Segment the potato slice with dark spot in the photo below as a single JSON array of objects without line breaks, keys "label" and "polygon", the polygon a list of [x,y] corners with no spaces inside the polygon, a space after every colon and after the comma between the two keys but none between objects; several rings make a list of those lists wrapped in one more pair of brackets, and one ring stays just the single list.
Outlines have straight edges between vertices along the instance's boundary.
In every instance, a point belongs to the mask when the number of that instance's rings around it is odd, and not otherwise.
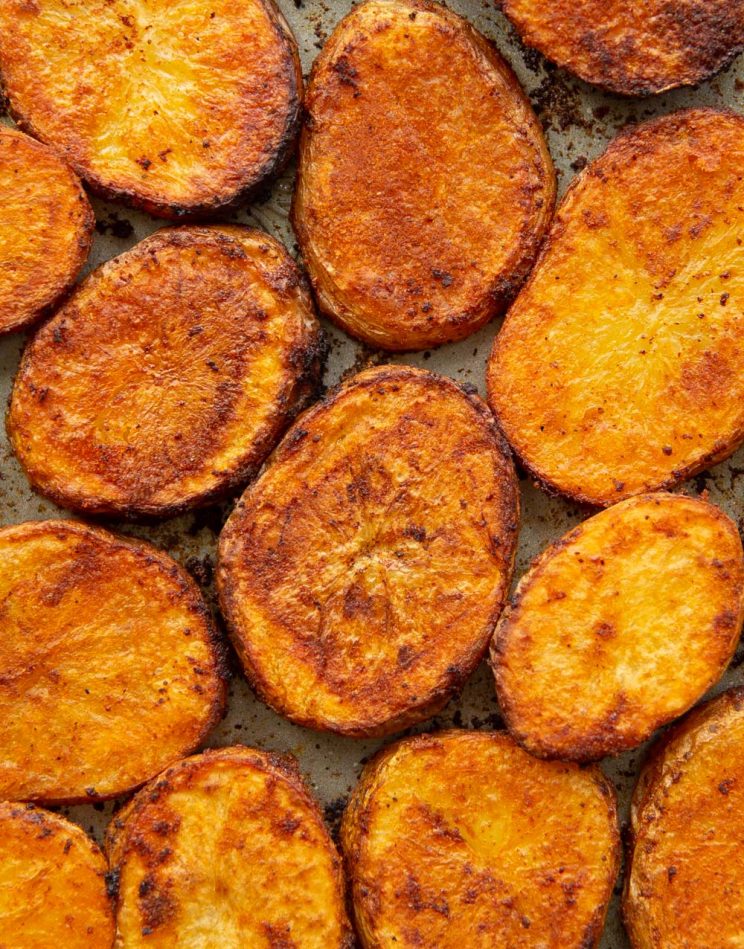
[{"label": "potato slice with dark spot", "polygon": [[391,350],[421,349],[467,337],[502,310],[528,272],[552,215],[555,192],[554,171],[539,124],[514,74],[492,45],[461,17],[428,0],[370,0],[359,5],[338,25],[315,64],[307,93],[307,118],[301,138],[297,188],[293,208],[293,223],[321,308],[346,331],[372,345]]},{"label": "potato slice with dark spot", "polygon": [[316,397],[325,350],[322,334],[301,274],[281,244],[262,232],[234,226],[164,229],[96,270],[27,346],[15,383],[7,422],[11,443],[34,488],[61,505],[89,514],[114,514],[127,517],[165,516],[214,501],[251,479],[296,413]]},{"label": "potato slice with dark spot", "polygon": [[614,788],[598,768],[580,769],[576,764],[540,761],[528,755],[503,733],[451,731],[405,739],[382,752],[368,765],[343,817],[341,839],[348,868],[357,927],[364,949],[412,949],[423,946],[443,949],[492,949],[496,947],[542,947],[546,949],[589,949],[598,945],[619,864],[620,845]]},{"label": "potato slice with dark spot", "polygon": [[293,758],[235,746],[212,751],[179,762],[144,788],[110,824],[108,847],[114,876],[118,883],[117,908],[118,945],[124,949],[215,946],[221,949],[351,949],[353,943],[345,906],[344,881],[340,858]]},{"label": "potato slice with dark spot", "polygon": [[512,307],[494,345],[488,369],[489,400],[505,433],[527,469],[546,487],[587,503],[606,506],[626,497],[676,484],[730,455],[744,439],[744,200],[744,118],[733,113],[699,109],[676,113],[634,128],[618,137],[604,154],[581,173],[566,194],[535,270]]},{"label": "potato slice with dark spot", "polygon": [[0,334],[22,329],[42,317],[73,283],[87,257],[92,238],[94,215],[77,176],[50,149],[20,132],[0,125]]},{"label": "potato slice with dark spot", "polygon": [[485,405],[448,379],[413,367],[389,365],[359,374],[301,417],[283,440],[261,477],[247,489],[220,537],[218,579],[222,609],[250,682],[264,701],[300,725],[357,736],[388,734],[439,711],[480,661],[509,587],[518,523],[518,492],[510,457]]},{"label": "potato slice with dark spot", "polygon": [[125,201],[158,216],[174,218],[211,212],[246,198],[283,165],[296,136],[302,97],[302,77],[296,44],[289,27],[272,0],[151,0],[147,4],[123,0],[5,0],[0,6],[0,72],[13,116],[27,131],[55,148],[91,187],[106,198]]},{"label": "potato slice with dark spot", "polygon": [[0,529],[0,717],[3,727],[0,761],[0,798],[58,803],[92,801],[115,796],[142,784],[180,756],[194,750],[221,716],[225,701],[222,655],[209,614],[194,582],[171,558],[145,542],[126,539],[74,521],[37,521]]},{"label": "potato slice with dark spot", "polygon": [[720,677],[736,649],[744,616],[744,557],[737,526],[715,506],[682,495],[656,494],[626,500],[589,519],[549,547],[524,575],[493,636],[492,659],[500,704],[511,733],[531,754],[588,761],[631,748],[647,739],[655,729],[681,715]]}]

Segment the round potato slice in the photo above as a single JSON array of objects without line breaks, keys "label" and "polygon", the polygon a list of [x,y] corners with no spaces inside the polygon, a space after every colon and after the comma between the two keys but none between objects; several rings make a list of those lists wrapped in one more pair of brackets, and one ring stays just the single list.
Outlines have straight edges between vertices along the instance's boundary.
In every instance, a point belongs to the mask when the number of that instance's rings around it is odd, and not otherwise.
[{"label": "round potato slice", "polygon": [[300,725],[358,736],[386,734],[428,717],[441,708],[480,661],[509,586],[518,524],[518,492],[509,455],[486,407],[447,378],[407,366],[383,366],[360,374],[302,416],[288,433],[260,478],[246,491],[220,536],[218,580],[222,610],[251,684],[265,702]]},{"label": "round potato slice", "polygon": [[87,198],[76,176],[50,149],[20,132],[0,125],[0,334],[22,329],[41,317],[73,283],[88,254],[92,238],[94,216]]},{"label": "round potato slice", "polygon": [[513,73],[492,46],[462,18],[427,0],[368,0],[354,9],[337,27],[314,65],[308,93],[292,219],[320,306],[340,327],[371,345],[390,350],[422,349],[468,336],[502,310],[528,272],[552,215],[555,192],[554,171],[540,127]]},{"label": "round potato slice", "polygon": [[598,768],[580,769],[575,764],[539,761],[522,751],[503,733],[451,731],[404,740],[385,750],[368,765],[344,815],[340,837],[348,867],[358,931],[364,949],[402,949],[425,946],[440,949],[492,949],[497,946],[590,949],[598,944],[619,864],[620,847],[614,788]]},{"label": "round potato slice", "polygon": [[657,728],[684,713],[721,676],[737,645],[744,616],[744,557],[737,526],[714,505],[684,496],[657,494],[628,499],[592,517],[548,548],[523,576],[510,606],[500,618],[492,644],[492,660],[500,704],[511,734],[530,752],[539,756],[592,760],[639,745]]},{"label": "round potato slice", "polygon": [[737,0],[646,0],[629,5],[626,0],[553,0],[548,5],[542,0],[501,0],[501,8],[514,25],[524,42],[585,80],[617,93],[628,95],[649,95],[680,86],[694,85],[712,75],[726,65],[744,47],[744,2]]},{"label": "round potato slice", "polygon": [[293,758],[237,747],[218,749],[177,763],[140,792],[110,826],[108,848],[114,874],[118,882],[117,913],[118,944],[122,949],[218,946],[222,949],[300,949],[351,949],[353,943],[345,906],[344,881],[340,858]]},{"label": "round potato slice", "polygon": [[731,454],[744,438],[744,272],[740,245],[744,237],[744,118],[732,113],[705,109],[684,111],[647,123],[622,135],[576,179],[564,199],[537,266],[511,310],[495,342],[488,369],[489,400],[511,444],[528,469],[546,487],[591,504],[607,506],[624,497],[676,484]]},{"label": "round potato slice", "polygon": [[154,0],[145,4],[124,0],[6,0],[0,6],[0,72],[13,116],[31,134],[54,147],[95,191],[110,199],[126,201],[153,214],[171,218],[207,213],[245,198],[283,165],[296,135],[302,96],[302,79],[295,39],[272,0],[189,0],[185,2]]},{"label": "round potato slice", "polygon": [[195,584],[173,560],[147,543],[130,540],[72,521],[27,522],[0,530],[0,712],[3,728],[0,744],[0,797],[12,800],[35,800],[55,803],[98,800],[116,795],[140,785],[182,755],[193,750],[221,716],[225,700],[222,660],[209,614]]},{"label": "round potato slice", "polygon": [[725,693],[690,714],[653,749],[634,794],[632,814],[633,835],[625,884],[624,911],[631,944],[638,949],[696,949],[700,947],[732,947],[740,944],[744,911],[744,856],[741,845],[744,829],[744,689],[735,689]]},{"label": "round potato slice", "polygon": [[0,946],[15,949],[111,949],[114,939],[114,919],[106,883],[107,863],[97,845],[75,824],[55,814],[30,805],[2,802],[0,806]]},{"label": "round potato slice", "polygon": [[250,480],[295,414],[316,397],[325,352],[322,334],[302,277],[283,247],[265,233],[235,226],[164,229],[96,270],[27,346],[14,386],[8,420],[10,441],[34,488],[61,505],[86,513],[133,517],[170,515],[217,499]]}]

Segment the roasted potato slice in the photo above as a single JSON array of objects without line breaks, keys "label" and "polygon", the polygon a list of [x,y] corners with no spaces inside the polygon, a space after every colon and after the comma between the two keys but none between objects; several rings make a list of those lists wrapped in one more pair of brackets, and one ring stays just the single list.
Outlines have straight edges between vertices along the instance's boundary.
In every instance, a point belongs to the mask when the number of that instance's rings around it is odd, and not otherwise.
[{"label": "roasted potato slice", "polygon": [[638,949],[697,949],[736,946],[741,942],[744,907],[744,858],[741,845],[744,823],[744,689],[732,689],[691,713],[654,748],[640,777],[633,799],[632,834],[624,896],[624,911],[631,944]]},{"label": "roasted potato slice", "polygon": [[97,845],[75,824],[56,814],[25,804],[2,802],[0,806],[0,949],[112,949],[114,938],[114,918],[106,884],[107,863]]},{"label": "roasted potato slice", "polygon": [[220,717],[226,700],[221,658],[210,617],[194,582],[171,558],[150,545],[71,521],[38,521],[0,529],[0,714],[3,726],[0,744],[0,797],[13,800],[34,800],[54,803],[97,800],[117,795],[141,784],[176,759],[194,749]]},{"label": "roasted potato slice", "polygon": [[235,226],[164,229],[96,270],[34,338],[26,350],[14,385],[8,421],[11,444],[34,487],[58,504],[86,513],[132,517],[168,515],[213,501],[252,478],[294,415],[317,395],[325,350],[322,334],[301,274],[282,246],[263,232]]},{"label": "roasted potato slice", "polygon": [[484,652],[510,582],[518,522],[518,491],[509,455],[486,407],[447,378],[410,367],[390,365],[362,372],[303,415],[285,437],[261,477],[247,489],[220,536],[218,582],[222,609],[249,679],[261,698],[280,713],[305,726],[357,736],[386,734],[421,720],[440,709],[474,669]]},{"label": "roasted potato slice", "polygon": [[494,345],[488,369],[489,400],[512,446],[526,466],[543,485],[590,504],[609,505],[625,497],[673,485],[730,455],[744,438],[744,272],[740,245],[744,237],[744,118],[732,113],[700,109],[678,112],[635,128],[617,138],[603,155],[581,172],[564,198],[536,269],[511,309]]},{"label": "roasted potato slice", "polygon": [[744,46],[744,2],[740,0],[644,0],[631,4],[623,0],[529,0],[500,0],[501,7],[527,45],[536,48],[547,57],[585,80],[617,93],[636,96],[658,93],[680,86],[694,85],[721,70]]},{"label": "roasted potato slice", "polygon": [[524,575],[493,636],[492,658],[499,700],[511,734],[530,752],[539,756],[592,760],[636,746],[649,737],[655,729],[684,713],[721,675],[736,648],[744,616],[744,557],[737,526],[714,505],[684,496],[659,494],[630,498],[590,518],[549,547]]},{"label": "roasted potato slice", "polygon": [[94,218],[90,204],[76,176],[48,147],[11,128],[0,126],[0,334],[22,329],[41,317],[73,283],[87,257],[92,237]]},{"label": "roasted potato slice", "polygon": [[547,949],[590,949],[598,944],[618,868],[620,847],[614,788],[598,768],[580,769],[576,764],[540,761],[526,754],[503,733],[451,731],[405,739],[382,752],[367,767],[342,819],[341,844],[347,863],[358,930],[364,949],[432,947],[439,949],[478,949],[543,947]]},{"label": "roasted potato slice", "polygon": [[555,192],[554,172],[541,129],[512,71],[492,46],[462,18],[429,0],[368,0],[352,10],[337,27],[315,63],[308,89],[292,221],[321,307],[341,328],[372,345],[390,350],[419,349],[467,337],[503,309],[530,268],[552,214]]},{"label": "roasted potato slice", "polygon": [[345,907],[344,881],[340,858],[293,758],[235,746],[208,752],[177,763],[140,792],[110,826],[108,848],[115,878],[118,882],[117,913],[117,948],[155,947],[250,949],[350,949],[353,941]]},{"label": "roasted potato slice", "polygon": [[27,131],[55,148],[93,189],[109,199],[125,201],[159,216],[174,218],[210,212],[242,200],[282,166],[296,137],[302,96],[302,78],[296,44],[289,27],[271,0],[184,0],[152,0],[146,4],[125,0],[5,0],[0,5],[0,72],[13,116]]}]

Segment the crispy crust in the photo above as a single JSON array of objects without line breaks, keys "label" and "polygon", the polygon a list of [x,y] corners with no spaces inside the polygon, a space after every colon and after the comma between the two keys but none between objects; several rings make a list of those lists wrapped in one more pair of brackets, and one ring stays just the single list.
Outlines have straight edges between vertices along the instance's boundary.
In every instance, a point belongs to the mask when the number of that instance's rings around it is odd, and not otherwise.
[{"label": "crispy crust", "polygon": [[39,521],[0,529],[0,611],[3,633],[0,643],[0,716],[3,722],[3,754],[0,763],[0,797],[12,800],[35,800],[50,803],[88,802],[116,796],[143,783],[174,760],[196,748],[223,714],[226,697],[222,654],[209,613],[194,582],[171,558],[145,542],[126,539],[74,521]]},{"label": "crispy crust", "polygon": [[741,932],[741,919],[744,912],[741,840],[744,828],[741,798],[744,787],[744,689],[732,689],[693,711],[655,745],[639,778],[632,802],[632,828],[624,895],[624,913],[630,941],[636,949],[689,949],[694,947],[734,945]]},{"label": "crispy crust", "polygon": [[25,130],[55,148],[96,192],[109,199],[124,201],[157,216],[175,219],[207,215],[245,201],[286,163],[298,132],[303,83],[297,47],[287,22],[271,0],[246,0],[238,4],[225,0],[189,0],[175,4],[163,0],[145,7],[121,0],[6,0],[0,7],[0,71],[12,115]]},{"label": "crispy crust", "polygon": [[736,525],[714,505],[679,495],[657,494],[628,499],[592,517],[546,549],[524,575],[495,632],[490,651],[499,701],[511,734],[533,755],[583,761],[596,759],[637,746],[657,728],[682,714],[717,681],[734,653],[744,618],[744,553]]},{"label": "crispy crust", "polygon": [[598,768],[579,769],[575,764],[539,761],[523,752],[505,734],[451,731],[409,738],[384,750],[366,767],[342,820],[341,841],[349,876],[358,931],[364,948],[436,946],[440,949],[489,949],[494,946],[540,945],[550,949],[590,949],[598,944],[619,865],[620,845],[614,788]]},{"label": "crispy crust", "polygon": [[744,47],[744,1],[736,0],[644,0],[633,5],[631,14],[626,0],[553,0],[549,5],[542,0],[500,0],[503,11],[512,22],[525,43],[587,81],[610,91],[631,96],[645,96],[678,87],[694,85],[711,76],[728,64]]},{"label": "crispy crust", "polygon": [[69,289],[88,256],[94,225],[93,211],[77,177],[50,149],[16,130],[0,126],[0,299],[0,333],[17,331],[40,319]]},{"label": "crispy crust", "polygon": [[144,788],[110,824],[107,845],[117,889],[117,925],[120,944],[130,949],[142,946],[202,948],[207,925],[212,945],[316,949],[351,949],[353,942],[345,906],[345,887],[341,861],[316,804],[302,778],[294,758],[238,747],[217,749],[179,762]]},{"label": "crispy crust", "polygon": [[731,112],[697,109],[676,113],[634,128],[621,136],[577,177],[564,199],[534,272],[511,309],[494,345],[488,368],[489,401],[516,454],[541,485],[584,503],[606,506],[628,496],[673,486],[730,455],[744,439],[744,322],[741,318],[744,272],[737,264],[744,216],[744,118]]},{"label": "crispy crust", "polygon": [[424,719],[441,708],[480,662],[509,587],[518,526],[518,490],[508,451],[484,404],[448,379],[407,366],[381,366],[356,376],[298,419],[259,478],[244,494],[220,537],[218,583],[222,611],[251,684],[265,702],[300,725],[356,736],[384,735]]},{"label": "crispy crust", "polygon": [[340,22],[315,63],[309,83],[292,220],[321,309],[349,333],[385,350],[416,350],[466,337],[503,310],[529,271],[552,215],[555,195],[554,169],[538,122],[513,72],[487,40],[462,18],[429,0],[366,0]]},{"label": "crispy crust", "polygon": [[250,481],[295,415],[318,396],[326,345],[304,279],[282,245],[262,232],[234,226],[173,228],[160,231],[92,273],[55,316],[41,328],[26,349],[14,385],[8,418],[9,441],[35,489],[60,505],[88,514],[160,518],[217,500]]}]

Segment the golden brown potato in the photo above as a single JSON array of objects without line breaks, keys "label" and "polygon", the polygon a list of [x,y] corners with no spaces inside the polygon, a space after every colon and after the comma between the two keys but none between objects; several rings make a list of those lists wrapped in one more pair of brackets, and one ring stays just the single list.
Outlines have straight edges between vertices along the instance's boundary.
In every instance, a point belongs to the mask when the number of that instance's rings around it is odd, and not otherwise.
[{"label": "golden brown potato", "polygon": [[744,438],[744,274],[740,245],[744,231],[744,117],[701,108],[677,113],[634,128],[621,136],[575,180],[564,199],[535,271],[511,309],[495,342],[488,369],[489,400],[511,444],[528,469],[545,486],[591,504],[609,505],[624,497],[676,484],[731,454]]},{"label": "golden brown potato", "polygon": [[744,829],[744,689],[733,689],[692,712],[653,749],[635,790],[632,812],[632,839],[626,875],[624,909],[628,934],[635,949],[715,949],[740,945],[744,912],[744,858],[741,845]]},{"label": "golden brown potato", "polygon": [[622,0],[503,0],[499,3],[525,43],[585,80],[617,93],[628,95],[649,95],[680,86],[694,85],[712,75],[728,63],[744,47],[744,2],[740,0],[638,0],[631,4]]},{"label": "golden brown potato", "polygon": [[106,884],[107,863],[97,845],[75,824],[57,815],[30,805],[2,802],[0,806],[0,949],[111,949],[114,938],[114,919]]},{"label": "golden brown potato", "polygon": [[317,396],[324,353],[322,334],[301,274],[282,246],[262,232],[235,226],[164,229],[96,270],[38,333],[26,349],[14,386],[8,422],[11,444],[34,487],[60,505],[87,513],[127,516],[165,516],[214,500],[250,480],[295,414]]},{"label": "golden brown potato", "polygon": [[590,949],[598,944],[619,863],[619,836],[614,789],[598,768],[580,769],[576,764],[539,761],[521,750],[503,733],[452,731],[406,739],[383,751],[368,765],[343,817],[341,839],[349,874],[357,926],[364,949],[435,947],[442,949],[533,949]]},{"label": "golden brown potato", "polygon": [[372,345],[392,350],[421,349],[468,336],[502,310],[530,268],[552,214],[555,192],[554,172],[541,129],[512,71],[492,46],[463,19],[429,0],[368,0],[354,9],[337,27],[315,63],[308,90],[292,219],[320,306],[342,328]]},{"label": "golden brown potato", "polygon": [[462,684],[483,655],[510,581],[518,523],[518,492],[509,455],[485,405],[446,378],[406,366],[382,366],[360,374],[303,415],[285,437],[261,477],[247,489],[220,537],[218,579],[222,610],[249,679],[261,698],[280,713],[305,726],[357,736],[388,734],[436,713]]},{"label": "golden brown potato", "polygon": [[109,798],[140,785],[180,756],[193,750],[222,715],[225,697],[221,655],[209,615],[195,584],[173,560],[147,543],[123,538],[74,521],[39,521],[0,529],[0,720],[3,724],[0,746],[0,797],[13,800],[33,800],[57,803]]},{"label": "golden brown potato", "polygon": [[589,519],[549,547],[522,578],[510,606],[501,617],[491,647],[498,697],[510,732],[531,754],[588,761],[637,746],[656,729],[684,712],[720,677],[736,648],[744,615],[744,558],[737,526],[715,506],[684,496],[657,494],[628,499]]},{"label": "golden brown potato", "polygon": [[0,333],[15,331],[25,327],[41,317],[70,287],[87,257],[92,237],[94,218],[89,202],[76,176],[50,149],[18,131],[0,125]]},{"label": "golden brown potato", "polygon": [[27,131],[55,148],[93,189],[108,198],[125,201],[159,216],[175,218],[210,212],[244,198],[283,165],[296,134],[302,97],[302,79],[296,45],[288,25],[271,0],[152,0],[146,4],[122,0],[4,0],[0,5],[0,72],[13,116]]},{"label": "golden brown potato", "polygon": [[108,848],[115,878],[118,882],[117,913],[117,948],[125,949],[177,947],[181,949],[244,949],[351,949],[351,929],[346,916],[342,863],[325,827],[318,807],[308,791],[293,758],[232,746],[180,761],[144,788],[110,825]]}]

